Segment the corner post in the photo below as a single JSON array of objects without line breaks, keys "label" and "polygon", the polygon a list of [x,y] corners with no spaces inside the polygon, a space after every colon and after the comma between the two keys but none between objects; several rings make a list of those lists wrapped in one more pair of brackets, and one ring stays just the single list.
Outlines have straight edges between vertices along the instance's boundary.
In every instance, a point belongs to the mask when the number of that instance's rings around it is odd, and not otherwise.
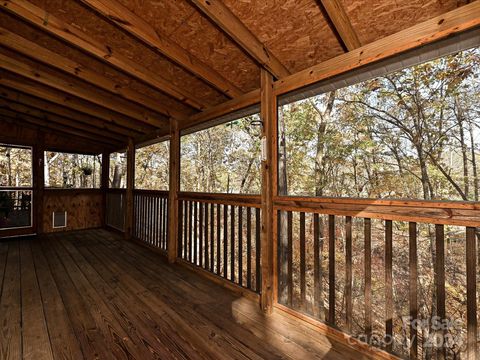
[{"label": "corner post", "polygon": [[273,312],[275,280],[274,261],[274,222],[273,197],[277,192],[276,180],[277,174],[276,170],[277,166],[276,159],[277,125],[277,102],[276,97],[273,92],[273,76],[262,68],[261,75],[261,118],[263,122],[262,140],[265,152],[262,161],[262,187],[261,192],[262,208],[261,239],[261,266],[262,270],[261,274],[262,278],[261,291],[261,308],[267,315]]},{"label": "corner post", "polygon": [[109,177],[110,157],[110,153],[104,151],[102,154],[102,160],[101,181],[102,203],[102,227],[104,228],[106,227],[107,205],[107,194],[109,186]]},{"label": "corner post", "polygon": [[33,147],[33,167],[32,171],[33,183],[33,193],[34,219],[33,219],[35,230],[37,234],[43,234],[44,232],[43,220],[44,214],[44,199],[45,177],[44,167],[45,135],[43,132],[39,132],[36,143]]},{"label": "corner post", "polygon": [[169,233],[167,250],[168,248],[168,259],[169,263],[174,263],[177,257],[178,249],[177,243],[178,241],[178,194],[180,190],[180,133],[177,119],[171,119],[170,138],[169,174],[169,224],[168,228]]},{"label": "corner post", "polygon": [[132,238],[133,228],[134,215],[133,202],[134,202],[133,195],[134,184],[135,156],[135,148],[134,143],[132,138],[129,138],[127,152],[127,181],[126,198],[125,217],[124,236],[126,240],[130,240]]}]

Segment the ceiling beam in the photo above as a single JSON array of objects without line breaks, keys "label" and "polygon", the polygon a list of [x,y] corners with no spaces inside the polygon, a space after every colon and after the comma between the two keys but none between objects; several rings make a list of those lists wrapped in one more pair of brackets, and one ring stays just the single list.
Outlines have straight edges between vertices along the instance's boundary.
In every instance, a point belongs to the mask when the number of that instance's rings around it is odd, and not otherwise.
[{"label": "ceiling beam", "polygon": [[[480,0],[469,4],[408,28],[397,33],[383,38],[354,50],[325,61],[280,80],[274,82],[274,93],[279,96],[301,88],[348,72],[369,64],[380,61],[427,44],[435,42],[460,33],[480,27]],[[233,99],[191,116],[181,123],[181,128],[184,129],[202,124],[234,111],[260,103],[260,88],[245,95],[240,99]]]},{"label": "ceiling beam", "polygon": [[347,50],[351,51],[357,48],[361,47],[361,43],[355,31],[352,26],[350,21],[340,1],[341,0],[320,0],[322,5],[331,21],[335,30],[339,36]]},{"label": "ceiling beam", "polygon": [[76,121],[102,129],[129,137],[135,137],[140,135],[141,133],[107,122],[101,120],[53,103],[46,101],[0,86],[0,98],[4,99],[8,101],[18,103],[33,108],[51,113]]},{"label": "ceiling beam", "polygon": [[213,22],[224,32],[228,35],[245,51],[265,69],[277,78],[282,78],[291,74],[288,70],[268,49],[242,22],[235,14],[219,0],[190,0],[202,13]]},{"label": "ceiling beam", "polygon": [[130,118],[155,127],[163,127],[169,120],[157,114],[152,113],[131,105],[112,96],[107,96],[94,92],[78,83],[71,82],[30,65],[0,53],[0,68],[1,68],[34,81],[77,97],[119,113]]},{"label": "ceiling beam", "polygon": [[19,124],[19,122],[25,121],[32,124],[46,128],[53,132],[60,131],[72,135],[84,138],[90,141],[93,141],[113,147],[114,146],[121,146],[122,143],[118,141],[113,141],[107,138],[99,136],[83,131],[63,125],[55,123],[53,123],[46,119],[39,118],[32,116],[19,113],[6,109],[0,108],[0,119],[3,117],[14,119],[16,124]]},{"label": "ceiling beam", "polygon": [[0,108],[10,110],[14,112],[34,117],[40,119],[46,120],[53,123],[66,126],[82,131],[87,132],[100,138],[103,137],[112,141],[126,141],[128,137],[112,133],[105,129],[100,129],[90,125],[83,124],[67,118],[41,110],[26,106],[22,104],[7,101],[3,99],[0,99]]},{"label": "ceiling beam", "polygon": [[137,122],[104,108],[87,102],[81,99],[71,96],[45,86],[37,86],[20,81],[7,78],[0,73],[0,85],[11,89],[17,91],[60,105],[105,121],[109,123],[125,127],[139,132],[146,133],[153,131],[154,128],[143,123]]},{"label": "ceiling beam", "polygon": [[7,11],[59,38],[63,41],[78,48],[83,51],[113,66],[124,73],[141,81],[185,104],[195,109],[200,110],[204,108],[206,104],[201,100],[189,92],[174,85],[169,81],[154,73],[142,65],[118,53],[118,51],[108,44],[104,44],[94,39],[84,32],[25,0],[10,0],[1,2],[0,6]]},{"label": "ceiling beam", "polygon": [[180,118],[186,115],[162,105],[157,100],[153,99],[146,95],[138,93],[121,84],[117,83],[109,78],[86,67],[79,63],[49,50],[6,29],[0,27],[0,44],[16,52],[29,57],[34,60],[42,63],[71,75],[78,79],[85,81],[93,85],[146,108],[165,115],[169,117]]},{"label": "ceiling beam", "polygon": [[156,30],[143,19],[132,12],[116,0],[80,0],[85,4],[114,23],[116,25],[176,63],[202,80],[203,80],[224,94],[231,98],[239,96],[243,93],[240,89],[222,76],[216,71],[163,34]]}]

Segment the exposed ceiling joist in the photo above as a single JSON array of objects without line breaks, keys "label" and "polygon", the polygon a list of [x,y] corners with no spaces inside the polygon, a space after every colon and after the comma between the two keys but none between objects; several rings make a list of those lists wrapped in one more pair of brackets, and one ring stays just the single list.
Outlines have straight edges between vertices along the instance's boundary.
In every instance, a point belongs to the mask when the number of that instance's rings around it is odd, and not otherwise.
[{"label": "exposed ceiling joist", "polygon": [[89,132],[84,131],[64,125],[52,122],[48,119],[43,118],[39,118],[29,115],[18,113],[17,112],[2,108],[0,108],[0,119],[3,117],[7,117],[12,119],[16,119],[17,125],[19,121],[23,121],[55,131],[60,131],[76,136],[80,137],[103,144],[110,146],[119,146],[122,142],[118,141],[114,141],[108,138],[96,135]]},{"label": "exposed ceiling joist", "polygon": [[59,70],[63,71],[79,79],[87,82],[102,89],[156,112],[176,118],[182,118],[184,114],[161,105],[159,102],[145,95],[136,92],[122,85],[111,80],[103,75],[92,70],[72,60],[40,46],[6,29],[0,27],[0,45],[4,46],[14,51]]},{"label": "exposed ceiling joist", "polygon": [[84,3],[113,22],[121,28],[130,33],[137,38],[198,77],[205,81],[230,98],[239,96],[243,93],[241,90],[209,66],[174,42],[157,31],[140,17],[135,14],[118,2],[114,0],[80,0]]},{"label": "exposed ceiling joist", "polygon": [[63,93],[48,87],[31,85],[21,81],[6,78],[0,74],[0,85],[11,89],[17,91],[60,105],[105,121],[109,123],[116,124],[140,132],[145,133],[153,131],[154,128],[145,124],[138,122],[132,120],[119,115],[109,110],[87,102],[81,99],[67,95]]},{"label": "exposed ceiling joist", "polygon": [[115,67],[126,74],[135,78],[143,82],[185,104],[195,109],[200,110],[204,108],[205,104],[194,95],[185,90],[175,86],[165,79],[150,71],[145,67],[120,54],[108,44],[102,44],[77,28],[68,24],[51,14],[24,0],[9,0],[0,3],[2,8],[32,24],[89,54]]},{"label": "exposed ceiling joist", "polygon": [[[383,60],[409,50],[476,28],[480,26],[480,1],[474,2],[401,31],[354,50],[325,61],[283,79],[277,80],[274,84],[274,93],[278,96],[348,72],[368,64]],[[199,125],[234,111],[260,103],[260,90],[258,89],[244,95],[241,99],[233,99],[191,116],[180,124],[182,129]]]},{"label": "exposed ceiling joist", "polygon": [[84,124],[89,125],[115,133],[130,137],[135,137],[140,135],[140,133],[114,124],[109,123],[62,106],[27,95],[21,93],[4,87],[0,87],[0,98],[10,102],[18,103],[26,106],[58,115]]},{"label": "exposed ceiling joist", "polygon": [[93,92],[80,84],[68,81],[64,79],[24,63],[0,53],[0,68],[1,68],[34,81],[77,97],[119,113],[130,118],[155,127],[164,127],[169,120],[151,112],[144,111],[140,108],[135,107],[123,101],[119,100],[113,96],[107,96]]},{"label": "exposed ceiling joist", "polygon": [[351,51],[362,46],[362,45],[355,31],[352,26],[350,21],[342,5],[339,0],[320,0],[328,16],[332,22],[335,29],[348,51]]},{"label": "exposed ceiling joist", "polygon": [[219,0],[190,0],[200,10],[224,32],[230,36],[236,43],[264,68],[277,78],[282,78],[291,75],[289,71],[247,27]]},{"label": "exposed ceiling joist", "polygon": [[109,132],[90,125],[81,123],[59,115],[50,113],[46,111],[34,108],[18,103],[10,102],[0,98],[0,108],[10,110],[14,112],[34,117],[39,119],[43,119],[53,123],[66,126],[90,133],[94,135],[102,136],[113,141],[125,141],[128,137]]}]

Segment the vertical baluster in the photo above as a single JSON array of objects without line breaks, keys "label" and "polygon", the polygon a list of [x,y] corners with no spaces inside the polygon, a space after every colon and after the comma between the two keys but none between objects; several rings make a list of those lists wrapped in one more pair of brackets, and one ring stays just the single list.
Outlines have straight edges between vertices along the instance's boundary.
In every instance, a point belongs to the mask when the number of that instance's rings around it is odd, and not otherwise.
[{"label": "vertical baluster", "polygon": [[214,218],[215,204],[211,202],[210,207],[210,271],[214,273],[214,267],[215,261],[214,263],[215,258],[214,253],[215,255],[215,249]]},{"label": "vertical baluster", "polygon": [[198,264],[197,262],[198,242],[198,233],[197,235],[198,225],[197,217],[198,213],[198,202],[194,202],[193,209],[194,213],[193,222],[193,262],[196,266]]},{"label": "vertical baluster", "polygon": [[243,209],[240,205],[238,208],[238,284],[243,287],[243,213]]},{"label": "vertical baluster", "polygon": [[[436,287],[437,309],[437,316],[442,320],[446,319],[445,296],[445,270],[444,237],[444,225],[435,225],[436,240],[436,244],[435,255],[436,260],[434,265],[435,267]],[[440,349],[437,349],[437,359],[445,359],[445,347],[442,346]],[[443,331],[439,330],[438,334],[439,338],[443,340],[445,335]]]},{"label": "vertical baluster", "polygon": [[204,268],[206,269],[210,269],[209,250],[209,239],[208,235],[209,225],[209,204],[205,202],[204,207],[205,214],[204,219],[204,240],[205,244],[204,249]]},{"label": "vertical baluster", "polygon": [[163,197],[157,197],[157,208],[160,207],[159,210],[159,222],[162,223],[162,227],[159,223],[156,230],[157,232],[157,237],[158,237],[161,245],[160,245],[163,250],[166,250],[166,247],[167,243],[165,233],[168,226],[165,222],[167,211],[168,205]]},{"label": "vertical baluster", "polygon": [[153,237],[155,240],[155,246],[159,248],[161,248],[161,240],[159,236],[158,235],[158,228],[161,223],[162,218],[161,217],[161,213],[159,207],[160,206],[158,197],[155,195],[152,196],[153,208],[153,221],[152,227]]},{"label": "vertical baluster", "polygon": [[477,315],[476,292],[476,258],[477,254],[476,249],[476,229],[473,227],[467,227],[466,234],[466,261],[467,283],[467,359],[472,360],[476,359],[477,349]]},{"label": "vertical baluster", "polygon": [[228,232],[228,205],[224,204],[223,207],[223,225],[224,237],[223,242],[224,240],[223,247],[223,276],[226,280],[227,278],[228,271],[227,252]]},{"label": "vertical baluster", "polygon": [[255,257],[256,255],[256,286],[255,290],[260,293],[261,285],[261,272],[260,257],[261,259],[260,236],[261,231],[260,224],[260,220],[261,212],[260,208],[256,208],[255,218],[256,224],[256,232],[255,236],[256,242],[255,246],[256,252]]},{"label": "vertical baluster", "polygon": [[203,214],[204,216],[203,202],[199,202],[199,221],[198,226],[199,228],[198,233],[199,237],[198,256],[198,265],[203,268],[203,235],[204,231],[203,226]]},{"label": "vertical baluster", "polygon": [[216,224],[217,228],[216,237],[216,274],[220,276],[221,266],[221,226],[220,228],[221,220],[221,205],[217,203],[216,210]]},{"label": "vertical baluster", "polygon": [[392,259],[393,241],[393,229],[391,220],[387,220],[385,223],[385,296],[386,306],[385,321],[386,335],[387,345],[386,347],[387,351],[392,352],[393,346],[393,276],[393,263]]},{"label": "vertical baluster", "polygon": [[[411,221],[409,224],[409,298],[410,316],[412,320],[418,319],[417,280],[418,269],[417,252],[417,224]],[[418,336],[417,331],[414,326],[410,322],[410,345],[411,343],[410,352],[410,359],[416,359],[418,355]]]},{"label": "vertical baluster", "polygon": [[306,311],[306,249],[305,226],[305,213],[301,211],[300,216],[300,308],[302,311]]},{"label": "vertical baluster", "polygon": [[168,243],[169,231],[168,222],[169,214],[168,197],[166,197],[163,199],[164,203],[164,218],[163,216],[164,222],[164,249],[167,250],[168,250]]},{"label": "vertical baluster", "polygon": [[235,276],[235,258],[236,253],[235,236],[235,206],[231,205],[231,213],[230,211],[231,219],[231,236],[230,257],[230,277],[231,281],[235,282],[236,281]]},{"label": "vertical baluster", "polygon": [[364,221],[364,262],[365,284],[364,292],[365,304],[365,334],[369,343],[372,333],[372,273],[372,262],[371,253],[372,255],[371,246],[371,219],[367,218]]},{"label": "vertical baluster", "polygon": [[188,209],[189,211],[188,201],[184,200],[186,201],[183,201],[184,207],[183,205],[184,219],[183,225],[184,227],[183,248],[183,259],[186,260],[188,259]]},{"label": "vertical baluster", "polygon": [[188,257],[188,261],[191,262],[193,261],[193,240],[192,236],[193,232],[193,201],[189,201],[189,241],[188,248],[189,246]]},{"label": "vertical baluster", "polygon": [[252,262],[251,255],[251,207],[247,207],[246,212],[247,210],[247,214],[246,223],[247,221],[246,228],[247,243],[246,245],[247,257],[246,256],[247,265],[246,263],[247,269],[247,283],[246,285],[248,289],[252,289],[251,278],[252,273],[251,272],[251,260]]},{"label": "vertical baluster", "polygon": [[335,247],[335,215],[329,215],[329,323],[335,326],[335,300],[336,296],[335,291]]},{"label": "vertical baluster", "polygon": [[322,278],[323,278],[321,243],[323,240],[323,235],[320,230],[320,223],[319,214],[314,213],[313,216],[314,238],[314,301],[313,312],[314,316],[324,321],[323,291],[323,283]]},{"label": "vertical baluster", "polygon": [[177,247],[177,253],[180,258],[183,258],[183,222],[184,202],[180,200],[178,203],[178,237],[177,242],[178,240]]},{"label": "vertical baluster", "polygon": [[287,213],[287,243],[288,247],[287,264],[287,292],[288,290],[287,297],[288,304],[291,308],[293,305],[293,214],[290,210]]},{"label": "vertical baluster", "polygon": [[347,215],[345,223],[345,254],[346,258],[345,277],[345,291],[346,311],[345,313],[346,329],[348,333],[351,333],[352,327],[352,316],[353,312],[352,301],[352,217]]}]

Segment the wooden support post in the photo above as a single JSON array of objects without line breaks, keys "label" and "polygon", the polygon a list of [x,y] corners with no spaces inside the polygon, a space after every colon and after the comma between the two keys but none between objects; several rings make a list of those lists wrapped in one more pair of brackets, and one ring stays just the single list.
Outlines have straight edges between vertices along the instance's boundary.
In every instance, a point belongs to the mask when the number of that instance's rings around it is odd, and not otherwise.
[{"label": "wooden support post", "polygon": [[169,174],[169,231],[167,251],[168,251],[168,260],[170,263],[174,263],[178,255],[178,238],[179,226],[178,217],[183,215],[178,213],[178,193],[180,190],[180,134],[177,120],[171,119],[170,141]]},{"label": "wooden support post", "polygon": [[264,312],[268,314],[272,312],[273,307],[275,276],[273,257],[274,246],[273,205],[273,197],[277,192],[276,154],[277,112],[276,98],[273,93],[273,78],[271,74],[262,69],[261,76],[261,117],[263,122],[262,143],[264,154],[262,161],[262,189],[261,193],[262,205],[261,244],[261,264],[262,270],[261,293],[261,307]]},{"label": "wooden support post", "polygon": [[107,193],[109,186],[109,177],[110,157],[110,153],[106,152],[102,152],[102,162],[101,181],[102,203],[102,227],[106,226],[107,203]]},{"label": "wooden support post", "polygon": [[33,177],[32,182],[33,190],[33,206],[34,210],[33,215],[33,226],[37,234],[41,234],[44,233],[43,221],[44,203],[43,199],[44,197],[44,188],[45,184],[44,173],[44,162],[45,140],[45,134],[42,132],[38,132],[37,140],[32,150],[33,162],[32,175]]},{"label": "wooden support post", "polygon": [[133,195],[134,181],[135,159],[135,149],[133,139],[129,138],[128,146],[127,151],[127,180],[126,199],[125,220],[124,233],[125,239],[130,240],[132,236],[133,224],[134,217],[133,206]]}]

